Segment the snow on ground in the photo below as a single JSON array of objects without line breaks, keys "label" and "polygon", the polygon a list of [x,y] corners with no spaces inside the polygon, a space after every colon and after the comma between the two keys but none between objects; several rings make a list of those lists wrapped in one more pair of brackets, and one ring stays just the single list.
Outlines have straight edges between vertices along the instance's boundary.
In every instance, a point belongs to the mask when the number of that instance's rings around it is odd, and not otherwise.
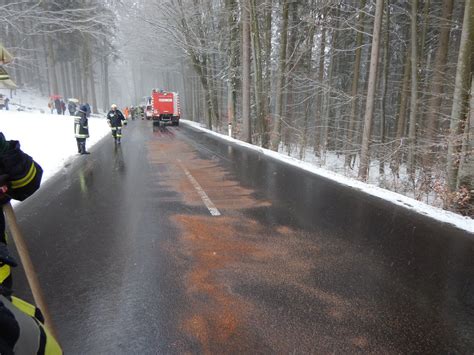
[{"label": "snow on ground", "polygon": [[[402,163],[399,170],[398,175],[393,174],[392,170],[388,162],[384,162],[384,174],[380,174],[379,167],[379,160],[376,158],[370,160],[367,184],[374,185],[410,197],[436,207],[442,208],[443,204],[442,196],[436,193],[433,189],[422,188],[418,185],[422,184],[421,171],[417,170],[416,175],[415,183],[410,179],[410,175],[408,174],[406,165]],[[326,152],[325,156],[316,156],[312,147],[306,149],[304,156],[302,160],[316,166],[345,176],[353,179],[357,179],[359,166],[359,155],[355,160],[351,169],[345,166],[345,155],[330,151]],[[279,150],[281,154],[289,155],[295,158],[299,158],[299,152],[295,148],[288,154],[285,147],[281,144]],[[439,176],[443,172],[439,172],[437,177],[433,172],[433,178],[443,182],[445,177]]]},{"label": "snow on ground", "polygon": [[[31,156],[40,164],[44,171],[43,176],[43,183],[64,167],[65,163],[73,159],[80,157],[77,152],[77,146],[74,134],[74,117],[65,115],[54,115],[35,112],[10,111],[0,110],[0,131],[3,132],[7,140],[19,140],[23,151]],[[89,149],[107,134],[111,132],[104,118],[92,117],[89,120],[89,127],[90,137],[87,141],[86,146]],[[13,201],[15,205],[17,201]]]},{"label": "snow on ground", "polygon": [[249,148],[265,155],[313,173],[320,176],[337,182],[343,185],[351,187],[362,191],[373,196],[392,202],[394,204],[424,215],[439,221],[453,225],[470,233],[474,233],[474,219],[462,216],[458,214],[425,204],[412,198],[372,185],[339,174],[316,166],[307,162],[244,142],[216,132],[206,129],[199,123],[186,120],[181,120],[181,122],[195,128],[236,144]]},{"label": "snow on ground", "polygon": [[[49,98],[41,95],[38,91],[27,89],[19,89],[13,92],[13,97],[10,97],[10,90],[0,89],[0,94],[4,94],[10,98],[9,110],[0,110],[0,130],[8,140],[19,140],[23,151],[32,156],[44,169],[43,182],[52,176],[62,168],[66,162],[79,156],[77,152],[77,146],[74,134],[74,118],[67,113],[63,115],[51,114],[48,105]],[[105,115],[93,115],[89,119],[89,129],[90,137],[86,143],[87,150],[111,131],[105,121]]]},{"label": "snow on ground", "polygon": [[[43,167],[43,182],[50,178],[62,168],[67,161],[79,157],[74,132],[74,117],[67,114],[63,115],[51,114],[47,105],[50,98],[42,96],[37,91],[26,89],[19,89],[13,92],[13,96],[10,100],[10,110],[0,110],[0,130],[8,140],[19,140],[22,150],[33,157]],[[105,121],[105,115],[93,115],[89,119],[89,131],[90,137],[86,143],[86,149],[90,148],[111,131]],[[10,97],[10,90],[0,89],[0,93]]]},{"label": "snow on ground", "polygon": [[10,100],[9,104],[10,108],[10,111],[19,111],[17,110],[32,112],[41,112],[45,113],[49,111],[48,104],[48,97],[41,96],[37,91],[26,89],[18,89],[13,92],[13,97],[10,97],[10,89],[0,89],[0,94],[7,96]]}]

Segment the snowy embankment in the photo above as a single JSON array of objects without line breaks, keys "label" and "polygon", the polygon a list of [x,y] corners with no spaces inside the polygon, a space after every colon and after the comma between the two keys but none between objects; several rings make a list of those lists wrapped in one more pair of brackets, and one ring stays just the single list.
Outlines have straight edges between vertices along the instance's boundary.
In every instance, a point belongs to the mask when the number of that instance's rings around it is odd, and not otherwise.
[{"label": "snowy embankment", "polygon": [[322,177],[332,180],[349,187],[360,190],[370,195],[389,201],[394,204],[429,217],[441,222],[450,224],[468,232],[474,233],[474,220],[468,217],[464,217],[458,214],[425,204],[412,198],[372,185],[323,169],[309,163],[281,154],[277,152],[259,147],[204,128],[201,124],[186,120],[179,120],[183,123],[210,134],[233,143],[249,148],[265,155],[310,172]]},{"label": "snowy embankment", "polygon": [[[67,115],[54,115],[37,112],[7,111],[0,109],[0,131],[3,132],[7,140],[16,140],[20,141],[22,150],[34,158],[42,167],[44,171],[43,178],[43,182],[51,177],[63,168],[66,162],[80,157],[77,152],[77,146],[74,134],[74,117]],[[87,150],[107,134],[111,132],[104,118],[92,117],[89,120],[89,127],[90,137],[87,141]]]}]

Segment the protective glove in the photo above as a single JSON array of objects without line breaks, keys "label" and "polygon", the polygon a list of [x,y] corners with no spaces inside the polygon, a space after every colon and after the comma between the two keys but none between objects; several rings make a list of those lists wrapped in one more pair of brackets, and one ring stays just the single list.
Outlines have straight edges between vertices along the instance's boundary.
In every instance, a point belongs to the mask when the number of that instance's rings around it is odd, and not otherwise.
[{"label": "protective glove", "polygon": [[127,120],[123,120],[122,123],[125,127],[128,123],[128,121]]}]

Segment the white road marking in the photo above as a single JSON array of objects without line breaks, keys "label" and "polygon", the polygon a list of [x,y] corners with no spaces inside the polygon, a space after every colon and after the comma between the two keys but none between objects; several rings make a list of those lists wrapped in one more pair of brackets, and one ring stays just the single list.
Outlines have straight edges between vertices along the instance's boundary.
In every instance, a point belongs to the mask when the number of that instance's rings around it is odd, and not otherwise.
[{"label": "white road marking", "polygon": [[185,173],[187,177],[199,195],[212,216],[220,216],[221,214],[219,211],[207,195],[200,185],[187,169],[182,163],[180,160],[178,160],[179,164]]}]

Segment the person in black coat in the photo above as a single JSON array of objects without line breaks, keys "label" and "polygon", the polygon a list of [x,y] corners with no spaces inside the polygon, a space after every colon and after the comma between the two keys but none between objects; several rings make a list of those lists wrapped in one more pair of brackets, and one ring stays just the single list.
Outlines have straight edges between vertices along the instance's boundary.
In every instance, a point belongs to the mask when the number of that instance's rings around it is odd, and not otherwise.
[{"label": "person in black coat", "polygon": [[[17,141],[7,141],[0,131],[0,186],[7,186],[7,191],[0,191],[0,206],[8,202],[11,198],[22,201],[32,194],[39,188],[43,172],[41,167],[28,155],[23,152],[20,148],[20,143]],[[4,213],[0,213],[0,286],[11,288],[11,279],[10,266],[17,266],[9,256],[6,246]]]},{"label": "person in black coat", "polygon": [[61,104],[61,100],[57,98],[54,101],[54,105],[56,109],[57,114],[60,115],[61,115],[62,111]]},{"label": "person in black coat", "polygon": [[107,115],[107,122],[111,130],[115,143],[119,144],[121,143],[122,131],[122,127],[126,125],[128,123],[127,122],[124,116],[121,111],[117,108],[117,105],[113,104],[112,103],[111,108],[111,109]]},{"label": "person in black coat", "polygon": [[77,143],[78,151],[81,155],[90,154],[86,149],[86,139],[89,138],[88,122],[87,113],[87,108],[85,105],[81,105],[79,109],[75,115],[74,127],[75,135]]},{"label": "person in black coat", "polygon": [[68,104],[68,110],[71,116],[75,115],[77,108],[76,104],[74,102],[70,101]]},{"label": "person in black coat", "polygon": [[[13,295],[12,287],[11,268],[17,266],[17,262],[8,249],[5,231],[5,221],[4,214],[0,212],[0,354],[21,354],[25,353],[44,354],[62,354],[61,348],[43,324],[44,320],[40,310],[33,305],[29,304]],[[23,201],[31,195],[39,188],[43,172],[41,167],[29,156],[20,149],[20,143],[14,140],[8,141],[0,131],[0,205],[6,204],[12,199]]]}]

